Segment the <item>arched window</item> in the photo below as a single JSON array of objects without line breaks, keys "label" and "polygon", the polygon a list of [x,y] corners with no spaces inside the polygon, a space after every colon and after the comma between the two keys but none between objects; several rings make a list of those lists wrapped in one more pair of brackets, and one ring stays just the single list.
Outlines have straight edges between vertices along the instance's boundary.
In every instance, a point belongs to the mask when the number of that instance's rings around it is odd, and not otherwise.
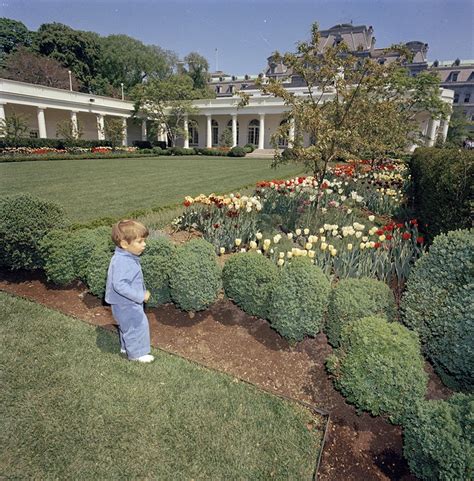
[{"label": "arched window", "polygon": [[[236,126],[237,134],[236,140],[237,146],[239,143],[239,123],[237,120]],[[232,133],[232,120],[231,120],[227,123],[227,127]]]},{"label": "arched window", "polygon": [[216,120],[212,120],[211,124],[212,136],[212,146],[218,146],[219,140],[219,129],[218,124]]},{"label": "arched window", "polygon": [[189,145],[192,146],[198,146],[199,144],[199,136],[198,131],[197,124],[194,123],[190,123],[188,129],[188,133]]},{"label": "arched window", "polygon": [[[279,136],[278,141],[278,147],[283,148],[289,147],[288,146],[288,139],[287,137]],[[285,126],[287,126],[288,123],[289,122],[285,119],[280,122],[280,127]]]},{"label": "arched window", "polygon": [[248,143],[253,145],[258,146],[259,142],[259,134],[260,124],[258,120],[254,119],[250,121],[248,129]]}]

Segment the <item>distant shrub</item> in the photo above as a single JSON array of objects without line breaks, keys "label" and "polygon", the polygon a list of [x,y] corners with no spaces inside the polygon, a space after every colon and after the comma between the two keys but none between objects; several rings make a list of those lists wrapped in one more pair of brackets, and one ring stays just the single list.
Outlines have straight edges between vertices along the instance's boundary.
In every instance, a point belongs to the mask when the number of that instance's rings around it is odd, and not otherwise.
[{"label": "distant shrub", "polygon": [[327,319],[324,330],[327,335],[329,342],[335,347],[339,346],[342,328],[349,322],[370,316],[381,317],[385,317],[391,321],[396,319],[396,307],[393,293],[386,283],[377,280],[368,278],[361,278],[359,279],[342,279],[331,291],[329,297],[329,303]]},{"label": "distant shrub", "polygon": [[255,145],[248,143],[243,147],[246,153],[250,153],[254,151],[255,149]]},{"label": "distant shrub", "polygon": [[212,148],[197,148],[199,149],[195,149],[197,154],[201,155],[210,156],[222,156],[227,154],[222,152],[222,151]]},{"label": "distant shrub", "polygon": [[251,315],[267,318],[271,295],[273,289],[278,276],[278,270],[274,263],[267,258],[256,253],[248,252],[250,253],[241,253],[231,256],[226,262],[222,272],[224,290],[227,296],[246,312]]},{"label": "distant shrub", "polygon": [[412,472],[421,480],[472,481],[474,474],[474,450],[473,433],[474,397],[462,394],[455,394],[452,398],[446,401],[424,401],[417,403],[413,413],[404,424],[404,455]]},{"label": "distant shrub", "polygon": [[246,153],[247,153],[243,147],[234,146],[230,151],[229,151],[227,155],[231,157],[245,157]]},{"label": "distant shrub", "polygon": [[177,248],[171,262],[170,281],[171,297],[178,307],[186,311],[197,311],[205,309],[215,301],[221,286],[221,271],[218,265],[213,246],[202,239],[195,239]]},{"label": "distant shrub", "polygon": [[281,155],[284,160],[291,160],[295,159],[295,154],[293,149],[291,148],[287,148],[285,149],[284,149]]},{"label": "distant shrub", "polygon": [[193,155],[197,154],[193,148],[173,147],[168,149],[167,149],[169,154],[177,156]]},{"label": "distant shrub", "polygon": [[282,268],[271,297],[271,301],[268,317],[274,329],[286,338],[292,341],[301,341],[306,335],[315,336],[320,331],[327,306],[330,287],[329,282],[320,268],[313,265],[308,258],[301,257],[293,259]]},{"label": "distant shrub", "polygon": [[134,140],[132,144],[133,146],[138,148],[139,149],[152,149],[153,147],[152,143],[150,141],[146,140],[147,141],[139,140]]},{"label": "distant shrub", "polygon": [[414,402],[424,397],[428,379],[423,367],[424,361],[420,353],[420,347],[417,335],[398,323],[388,323],[385,318],[367,317],[350,323],[343,328],[341,338],[341,346],[326,360],[327,369],[335,376],[334,383],[350,403],[375,415],[387,414],[393,422],[400,422]]},{"label": "distant shrub", "polygon": [[107,250],[105,250],[99,247],[92,252],[88,266],[86,277],[86,283],[90,293],[102,299],[105,294],[106,282],[108,269],[113,253]]},{"label": "distant shrub", "polygon": [[408,279],[406,291],[401,303],[403,321],[409,327],[419,332],[424,350],[445,383],[452,387],[470,390],[474,389],[474,379],[472,375],[474,371],[474,324],[473,320],[474,304],[474,229],[454,231],[436,237],[428,253],[424,254],[416,263]]},{"label": "distant shrub", "polygon": [[39,249],[39,242],[50,230],[63,228],[66,224],[64,210],[59,204],[38,198],[29,194],[20,194],[0,198],[0,265],[13,269],[33,269],[40,268],[42,264]]}]

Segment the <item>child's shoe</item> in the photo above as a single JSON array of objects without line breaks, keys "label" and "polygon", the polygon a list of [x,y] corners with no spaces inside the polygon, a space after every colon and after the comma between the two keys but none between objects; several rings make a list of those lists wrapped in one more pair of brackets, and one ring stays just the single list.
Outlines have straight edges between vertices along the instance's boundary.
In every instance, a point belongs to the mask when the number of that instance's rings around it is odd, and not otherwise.
[{"label": "child's shoe", "polygon": [[120,354],[125,355],[126,354],[126,350],[124,349],[120,349]]},{"label": "child's shoe", "polygon": [[150,362],[154,361],[154,356],[153,356],[149,354],[133,359],[131,359],[129,360],[145,363],[152,363]]}]

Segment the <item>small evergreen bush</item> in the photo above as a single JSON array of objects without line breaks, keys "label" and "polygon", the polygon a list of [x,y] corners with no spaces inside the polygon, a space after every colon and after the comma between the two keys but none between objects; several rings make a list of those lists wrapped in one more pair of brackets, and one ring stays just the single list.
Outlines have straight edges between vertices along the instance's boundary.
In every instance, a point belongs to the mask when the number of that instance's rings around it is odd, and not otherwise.
[{"label": "small evergreen bush", "polygon": [[227,155],[231,157],[245,157],[246,153],[247,153],[243,147],[234,146],[230,151],[229,151]]},{"label": "small evergreen bush", "polygon": [[255,149],[255,145],[248,143],[243,147],[246,153],[250,153],[254,151]]},{"label": "small evergreen bush", "polygon": [[92,253],[88,265],[86,277],[86,283],[90,293],[102,299],[105,293],[107,275],[108,269],[113,253],[98,246]]},{"label": "small evergreen bush", "polygon": [[359,279],[346,279],[339,281],[337,285],[331,290],[329,297],[329,305],[327,318],[324,329],[330,343],[335,347],[339,346],[342,328],[349,322],[370,316],[385,317],[390,321],[396,320],[396,308],[394,296],[388,285],[381,281],[368,278],[361,278]]},{"label": "small evergreen bush", "polygon": [[424,254],[416,263],[408,279],[406,291],[401,303],[402,315],[405,324],[419,333],[424,351],[432,362],[445,383],[454,388],[470,390],[474,389],[474,379],[472,374],[474,370],[474,321],[473,317],[474,307],[474,229],[454,231],[436,237],[428,253]]},{"label": "small evergreen bush", "polygon": [[195,155],[196,153],[194,149],[194,148],[174,147],[168,149],[168,154],[174,155],[176,156]]},{"label": "small evergreen bush", "polygon": [[63,228],[66,224],[64,210],[59,204],[38,198],[29,194],[20,194],[0,198],[0,265],[13,269],[36,269],[42,266],[39,244],[43,237],[51,230]]},{"label": "small evergreen bush", "polygon": [[329,282],[319,267],[313,265],[308,258],[299,257],[294,259],[283,267],[277,280],[272,294],[268,317],[274,329],[290,341],[301,341],[306,335],[315,336],[320,331],[327,306],[330,287]]},{"label": "small evergreen bush", "polygon": [[149,301],[147,302],[147,306],[152,307],[162,304],[168,303],[171,301],[171,297],[169,283],[169,276],[171,265],[171,259],[169,256],[157,255],[142,255],[141,264],[146,288],[150,291],[151,295]]},{"label": "small evergreen bush", "polygon": [[281,155],[284,160],[287,161],[294,160],[295,158],[295,154],[293,149],[291,148],[288,148],[284,149]]},{"label": "small evergreen bush", "polygon": [[241,253],[231,256],[225,264],[222,275],[225,294],[247,313],[251,315],[267,318],[271,294],[278,276],[278,270],[274,263],[264,256],[251,252],[246,253]]},{"label": "small evergreen bush", "polygon": [[221,286],[221,271],[217,263],[217,259],[212,245],[201,239],[195,239],[177,248],[175,253],[172,259],[170,273],[170,284],[171,296],[174,302],[182,309],[186,311],[197,311],[205,309],[215,301]]},{"label": "small evergreen bush", "polygon": [[385,318],[367,317],[350,323],[343,328],[341,338],[341,346],[326,360],[327,369],[334,375],[334,383],[350,403],[375,415],[387,414],[393,422],[400,422],[414,402],[424,397],[426,391],[428,378],[423,367],[424,361],[420,353],[420,347],[417,335],[398,323],[388,323]]},{"label": "small evergreen bush", "polygon": [[162,236],[163,237],[147,238],[146,241],[146,248],[142,256],[142,258],[149,256],[154,256],[158,255],[166,257],[171,257],[175,251],[175,247],[170,240],[166,237]]},{"label": "small evergreen bush", "polygon": [[412,472],[422,480],[430,481],[434,480],[453,481],[472,481],[474,474],[474,395],[455,394],[450,400],[424,401],[417,403],[413,414],[404,422],[404,455]]}]

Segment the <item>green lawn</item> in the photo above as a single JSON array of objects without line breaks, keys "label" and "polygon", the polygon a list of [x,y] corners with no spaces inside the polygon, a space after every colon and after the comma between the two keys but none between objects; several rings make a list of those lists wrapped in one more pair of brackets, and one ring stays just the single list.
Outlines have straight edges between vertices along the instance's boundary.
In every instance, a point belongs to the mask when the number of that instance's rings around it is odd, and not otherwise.
[{"label": "green lawn", "polygon": [[285,178],[300,173],[302,169],[294,165],[281,166],[277,171],[270,169],[270,160],[220,157],[187,157],[167,157],[147,158],[38,161],[11,163],[0,163],[0,195],[24,192],[28,192],[49,200],[57,201],[63,205],[72,221],[82,222],[106,216],[119,217],[135,210],[169,205],[180,203],[186,195],[208,194],[212,192],[227,193],[258,181],[274,178]]},{"label": "green lawn", "polygon": [[[182,359],[159,351],[153,353],[157,359],[153,364],[145,365],[127,361],[118,355],[118,340],[115,334],[91,326],[36,304],[0,292],[0,348],[1,381],[0,478],[5,479],[73,479],[110,480],[125,479],[202,480],[246,479],[251,480],[310,480],[322,438],[323,421],[299,405],[282,400],[223,374],[211,371]],[[307,428],[308,422],[316,426],[313,430]]]}]

